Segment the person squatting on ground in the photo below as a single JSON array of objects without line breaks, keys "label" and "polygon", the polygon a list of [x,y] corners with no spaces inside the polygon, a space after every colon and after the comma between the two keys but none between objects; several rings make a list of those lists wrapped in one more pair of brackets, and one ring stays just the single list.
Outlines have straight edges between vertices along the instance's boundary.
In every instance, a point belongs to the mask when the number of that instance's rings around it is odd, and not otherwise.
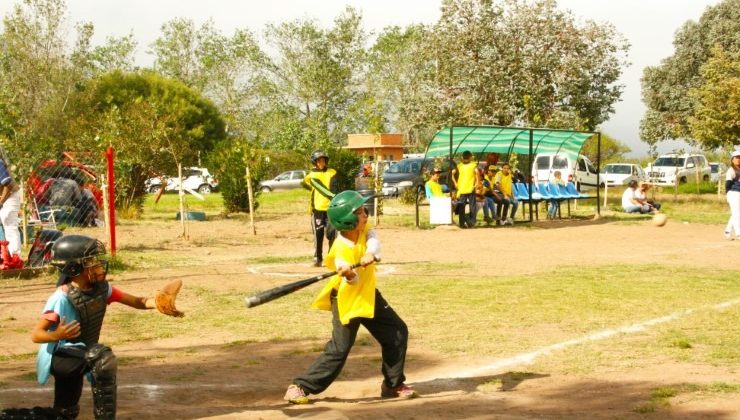
[{"label": "person squatting on ground", "polygon": [[313,260],[314,266],[319,267],[323,265],[323,246],[324,236],[328,241],[330,249],[336,236],[334,228],[328,223],[327,212],[328,207],[331,200],[335,195],[334,191],[336,190],[335,181],[336,171],[328,167],[329,156],[323,151],[319,149],[311,153],[311,161],[314,166],[304,179],[303,186],[311,191],[310,204],[312,227],[314,238],[315,251]]},{"label": "person squatting on ground", "polygon": [[[459,209],[459,224],[460,228],[475,227],[476,198],[475,189],[480,183],[476,163],[472,161],[473,154],[469,151],[464,151],[462,155],[462,160],[453,171],[453,180],[456,190]],[[466,205],[468,206],[468,212],[465,211]]]},{"label": "person squatting on ground", "polygon": [[724,235],[726,239],[733,239],[732,232],[734,228],[735,239],[740,240],[740,150],[734,150],[731,154],[731,164],[726,173],[725,182],[725,187],[727,194],[726,198],[730,208],[731,214],[724,231]]},{"label": "person squatting on ground", "polygon": [[[37,356],[37,379],[40,384],[46,384],[50,375],[54,377],[54,418],[75,419],[79,413],[79,404],[85,375],[90,380],[93,394],[94,415],[95,419],[114,419],[116,415],[116,384],[117,360],[111,349],[98,341],[107,305],[113,302],[118,302],[137,309],[162,309],[158,304],[160,299],[133,296],[109,284],[106,280],[108,263],[100,257],[105,254],[105,247],[99,240],[81,235],[65,235],[52,244],[52,264],[58,268],[60,274],[55,292],[49,297],[43,309],[42,316],[31,332],[33,342],[41,344]],[[172,311],[167,315],[184,316],[174,308],[174,297],[172,297]],[[182,283],[178,279],[177,288],[173,291],[175,297]]]},{"label": "person squatting on ground", "polygon": [[661,204],[647,198],[647,192],[651,185],[648,181],[643,181],[639,183],[639,188],[635,190],[635,199],[639,202],[641,206],[646,206],[649,208],[649,212],[652,213],[660,210]]},{"label": "person squatting on ground", "polygon": [[628,186],[625,190],[622,197],[622,207],[626,213],[647,213],[651,212],[650,206],[646,204],[644,205],[636,198],[635,194],[637,187],[637,181],[633,180],[629,182]]},{"label": "person squatting on ground", "polygon": [[508,163],[504,163],[500,172],[496,174],[495,181],[495,186],[502,194],[504,199],[508,200],[511,207],[511,214],[507,218],[505,211],[500,217],[503,225],[507,224],[512,225],[514,224],[514,220],[519,204],[514,195],[513,190],[513,182],[511,168]]},{"label": "person squatting on ground", "polygon": [[[550,205],[547,217],[549,220],[553,220],[557,216],[560,209],[560,201],[554,198],[550,200]],[[549,182],[551,186],[566,186],[566,182],[562,179],[562,175],[559,170],[553,171],[553,176]]]},{"label": "person squatting on ground", "polygon": [[[363,197],[355,191],[347,190],[334,197],[328,210],[329,221],[340,232],[327,256],[326,263],[328,268],[337,272],[324,287],[312,304],[313,308],[332,311],[332,337],[317,360],[301,375],[295,378],[283,398],[292,404],[304,404],[309,402],[307,395],[321,393],[336,379],[343,367],[356,338],[360,325],[364,326],[380,344],[382,351],[382,372],[384,379],[381,386],[381,398],[413,398],[418,394],[405,384],[404,367],[407,348],[408,332],[407,326],[385,300],[376,288],[376,269],[373,262],[377,260],[380,252],[380,243],[375,233],[368,225],[368,215],[364,205],[368,197]],[[357,268],[351,268],[357,264],[362,264]]]},{"label": "person squatting on ground", "polygon": [[0,149],[0,220],[2,223],[5,237],[8,242],[7,247],[10,255],[20,255],[21,249],[21,241],[19,229],[19,214],[21,198],[20,193],[20,189],[14,180],[10,172],[9,163],[4,151]]}]

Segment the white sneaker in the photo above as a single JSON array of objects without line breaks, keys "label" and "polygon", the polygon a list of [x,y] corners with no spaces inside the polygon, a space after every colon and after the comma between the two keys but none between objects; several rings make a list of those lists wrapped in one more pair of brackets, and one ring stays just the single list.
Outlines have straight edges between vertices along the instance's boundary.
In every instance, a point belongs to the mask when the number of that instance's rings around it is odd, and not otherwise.
[{"label": "white sneaker", "polygon": [[512,218],[510,217],[509,216],[506,220],[506,224],[507,223],[512,226],[514,225],[514,222]]},{"label": "white sneaker", "polygon": [[733,240],[732,235],[731,237],[731,232],[726,232],[728,231],[724,232],[724,238],[728,240]]}]

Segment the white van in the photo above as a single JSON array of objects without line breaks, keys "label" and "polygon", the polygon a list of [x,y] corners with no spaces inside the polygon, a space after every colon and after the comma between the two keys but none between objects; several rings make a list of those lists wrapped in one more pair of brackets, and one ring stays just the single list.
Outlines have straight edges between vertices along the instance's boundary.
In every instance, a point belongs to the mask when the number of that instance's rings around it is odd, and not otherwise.
[{"label": "white van", "polygon": [[532,173],[535,177],[537,182],[547,182],[556,170],[560,171],[563,179],[569,182],[574,182],[578,190],[594,188],[597,186],[597,172],[590,160],[585,155],[578,155],[577,159],[570,158],[567,154],[540,153],[536,157],[533,166]]}]

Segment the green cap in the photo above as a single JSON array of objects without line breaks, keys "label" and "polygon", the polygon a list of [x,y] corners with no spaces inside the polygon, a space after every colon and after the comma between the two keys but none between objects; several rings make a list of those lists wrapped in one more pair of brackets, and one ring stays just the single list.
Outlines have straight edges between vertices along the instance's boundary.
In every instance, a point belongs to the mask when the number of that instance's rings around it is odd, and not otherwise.
[{"label": "green cap", "polygon": [[346,190],[336,195],[331,201],[327,212],[329,221],[338,231],[348,231],[356,228],[359,221],[355,211],[364,205],[371,196],[364,197],[354,190]]}]

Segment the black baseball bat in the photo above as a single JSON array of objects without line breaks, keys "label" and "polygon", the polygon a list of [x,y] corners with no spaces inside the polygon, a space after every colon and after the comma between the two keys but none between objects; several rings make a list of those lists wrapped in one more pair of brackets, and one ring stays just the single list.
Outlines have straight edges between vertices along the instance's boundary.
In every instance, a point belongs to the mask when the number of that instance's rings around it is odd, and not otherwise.
[{"label": "black baseball bat", "polygon": [[[245,305],[250,308],[266,303],[301,289],[326,278],[336,275],[337,271],[322,274],[306,279],[287,284],[263,291],[251,296],[245,297]],[[361,266],[361,264],[357,263],[350,268],[354,269]],[[377,258],[375,261],[379,261]]]}]

